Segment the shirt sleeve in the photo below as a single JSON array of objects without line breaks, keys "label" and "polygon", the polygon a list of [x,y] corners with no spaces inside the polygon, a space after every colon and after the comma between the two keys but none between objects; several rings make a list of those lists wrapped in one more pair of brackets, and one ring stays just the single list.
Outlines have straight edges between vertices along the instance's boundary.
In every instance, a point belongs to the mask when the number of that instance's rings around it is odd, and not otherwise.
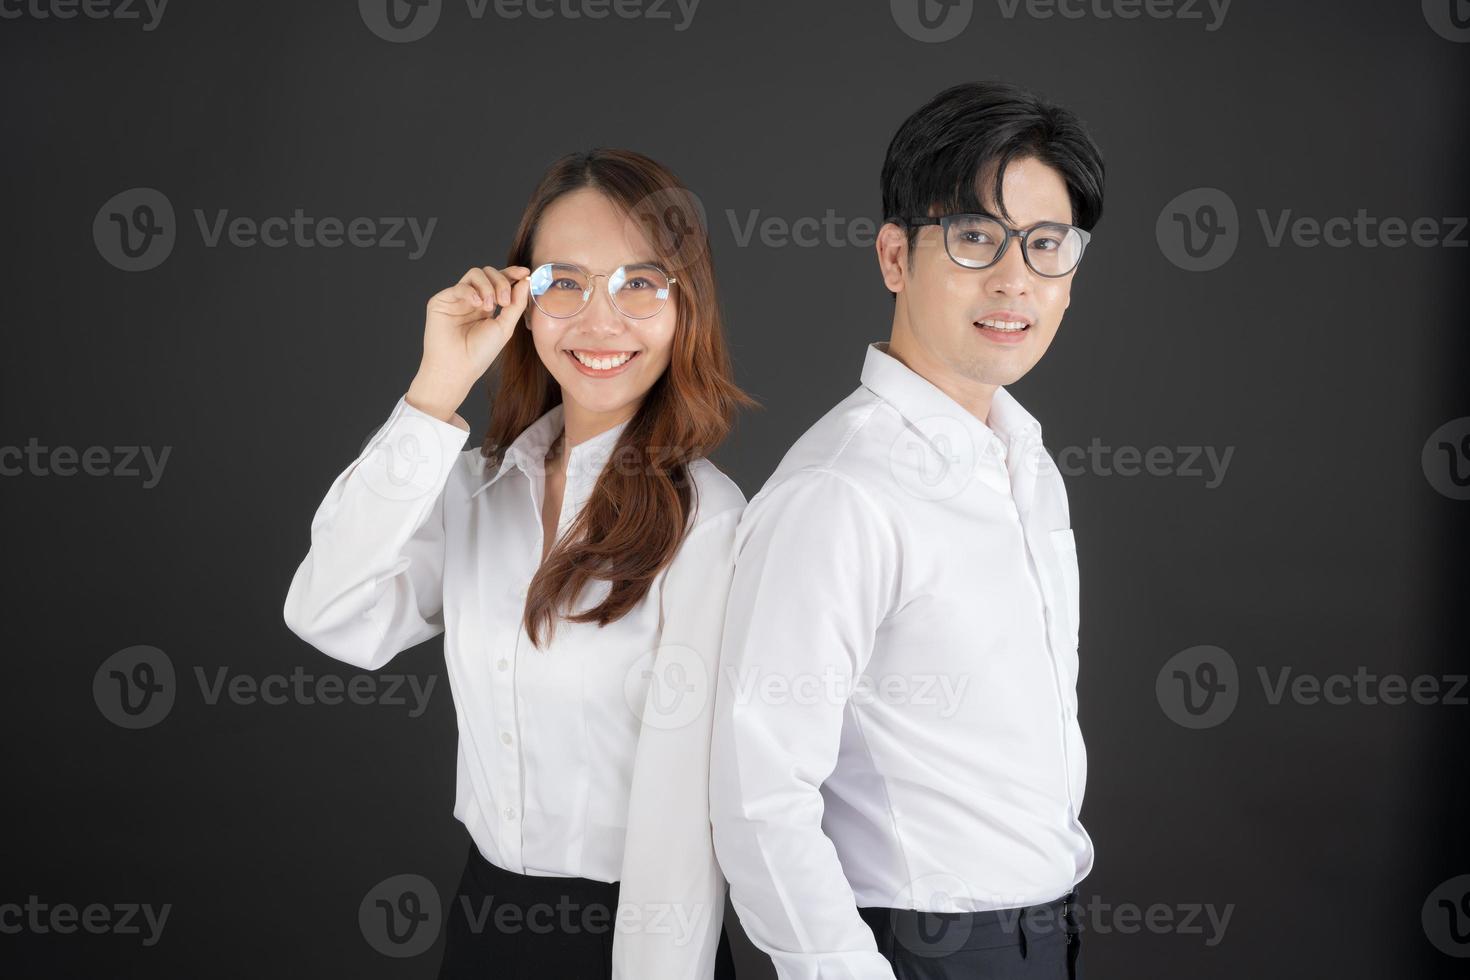
[{"label": "shirt sleeve", "polygon": [[385,424],[334,482],[312,518],[309,551],[295,572],[284,605],[284,621],[295,634],[329,656],[366,670],[377,670],[402,651],[444,631],[442,584],[444,557],[443,490],[468,436],[468,425],[446,422],[410,406],[401,396]]},{"label": "shirt sleeve", "polygon": [[613,952],[613,980],[711,980],[722,926],[726,886],[714,853],[709,818],[709,747],[714,693],[728,588],[733,568],[733,540],[740,507],[711,516],[690,531],[666,574],[662,592],[663,620],[657,648],[647,668],[650,672],[632,778]]},{"label": "shirt sleeve", "polygon": [[[824,803],[819,789],[836,765],[846,703],[846,693],[871,657],[875,634],[892,604],[900,554],[891,526],[860,486],[828,469],[801,470],[749,503],[736,534],[736,563],[727,610],[712,740],[711,813],[718,859],[728,878],[732,903],[750,939],[770,956],[781,980],[895,980],[895,974],[860,915],[834,846],[822,829]],[[801,691],[818,691],[817,697],[795,696]]]}]

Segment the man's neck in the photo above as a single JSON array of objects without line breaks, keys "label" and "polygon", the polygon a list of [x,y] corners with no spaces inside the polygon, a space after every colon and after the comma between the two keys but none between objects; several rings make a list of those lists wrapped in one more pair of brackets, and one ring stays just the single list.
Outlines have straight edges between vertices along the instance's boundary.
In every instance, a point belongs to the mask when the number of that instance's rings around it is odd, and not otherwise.
[{"label": "man's neck", "polygon": [[997,385],[976,382],[947,369],[939,360],[929,355],[910,330],[896,318],[886,352],[938,388],[969,412],[983,424],[988,424],[988,417]]}]

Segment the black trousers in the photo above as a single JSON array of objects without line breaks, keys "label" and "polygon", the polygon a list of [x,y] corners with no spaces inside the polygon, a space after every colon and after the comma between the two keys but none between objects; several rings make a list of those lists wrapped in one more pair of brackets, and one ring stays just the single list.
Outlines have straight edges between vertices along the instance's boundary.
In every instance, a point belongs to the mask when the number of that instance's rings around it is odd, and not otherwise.
[{"label": "black trousers", "polygon": [[1081,976],[1079,963],[1081,940],[1074,892],[1052,902],[1023,908],[971,913],[935,913],[904,909],[859,907],[859,914],[873,931],[880,952],[893,966],[897,980],[1076,980]]},{"label": "black trousers", "polygon": [[[457,893],[445,911],[446,939],[439,980],[611,980],[613,937],[620,885],[583,878],[524,875],[502,869],[486,860],[472,841]],[[716,959],[715,980],[734,980],[733,960],[726,934],[722,931]]]}]

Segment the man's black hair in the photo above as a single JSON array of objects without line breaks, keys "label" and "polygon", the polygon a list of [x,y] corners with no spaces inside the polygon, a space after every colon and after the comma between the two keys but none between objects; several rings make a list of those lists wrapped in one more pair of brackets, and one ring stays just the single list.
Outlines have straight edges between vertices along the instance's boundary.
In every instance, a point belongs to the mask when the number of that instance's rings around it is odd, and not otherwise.
[{"label": "man's black hair", "polygon": [[[1104,168],[1101,152],[1074,113],[1011,83],[989,81],[958,84],[941,92],[905,120],[889,144],[881,176],[884,221],[920,215],[982,211],[977,179],[994,165],[993,197],[1004,219],[1012,221],[1001,197],[1003,171],[1016,158],[1033,157],[1058,170],[1065,182],[1073,211],[1072,225],[1091,231],[1102,215]],[[911,249],[918,227],[906,226]]]}]

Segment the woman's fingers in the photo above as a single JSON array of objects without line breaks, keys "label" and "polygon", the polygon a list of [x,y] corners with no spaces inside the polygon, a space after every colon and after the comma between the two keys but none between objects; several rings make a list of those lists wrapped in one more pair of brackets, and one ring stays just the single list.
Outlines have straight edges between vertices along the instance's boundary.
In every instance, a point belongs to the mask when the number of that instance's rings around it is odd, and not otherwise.
[{"label": "woman's fingers", "polygon": [[470,309],[485,308],[487,299],[493,307],[494,287],[479,269],[471,269],[463,276],[458,284],[449,291],[456,299],[456,308],[466,312]]},{"label": "woman's fingers", "polygon": [[521,277],[516,280],[511,290],[510,300],[497,315],[497,320],[503,320],[508,317],[513,322],[519,319],[526,309],[529,298],[529,278]]},{"label": "woman's fingers", "polygon": [[466,283],[456,288],[461,291],[462,299],[472,309],[487,309],[493,306],[493,288],[488,283],[479,285]]},{"label": "woman's fingers", "polygon": [[[433,298],[454,313],[464,313],[480,309],[497,320],[505,307],[511,307],[515,316],[519,316],[525,307],[528,296],[528,278],[531,270],[522,266],[509,266],[503,269],[488,266],[470,268],[457,285],[443,291]],[[516,286],[522,287],[523,296],[516,300]]]},{"label": "woman's fingers", "polygon": [[480,293],[470,283],[461,283],[443,290],[431,297],[428,305],[431,312],[437,310],[456,315],[462,315],[480,308],[481,300]]},{"label": "woman's fingers", "polygon": [[502,271],[492,266],[485,266],[480,270],[487,278],[492,285],[495,302],[502,307],[510,302],[511,281]]}]

